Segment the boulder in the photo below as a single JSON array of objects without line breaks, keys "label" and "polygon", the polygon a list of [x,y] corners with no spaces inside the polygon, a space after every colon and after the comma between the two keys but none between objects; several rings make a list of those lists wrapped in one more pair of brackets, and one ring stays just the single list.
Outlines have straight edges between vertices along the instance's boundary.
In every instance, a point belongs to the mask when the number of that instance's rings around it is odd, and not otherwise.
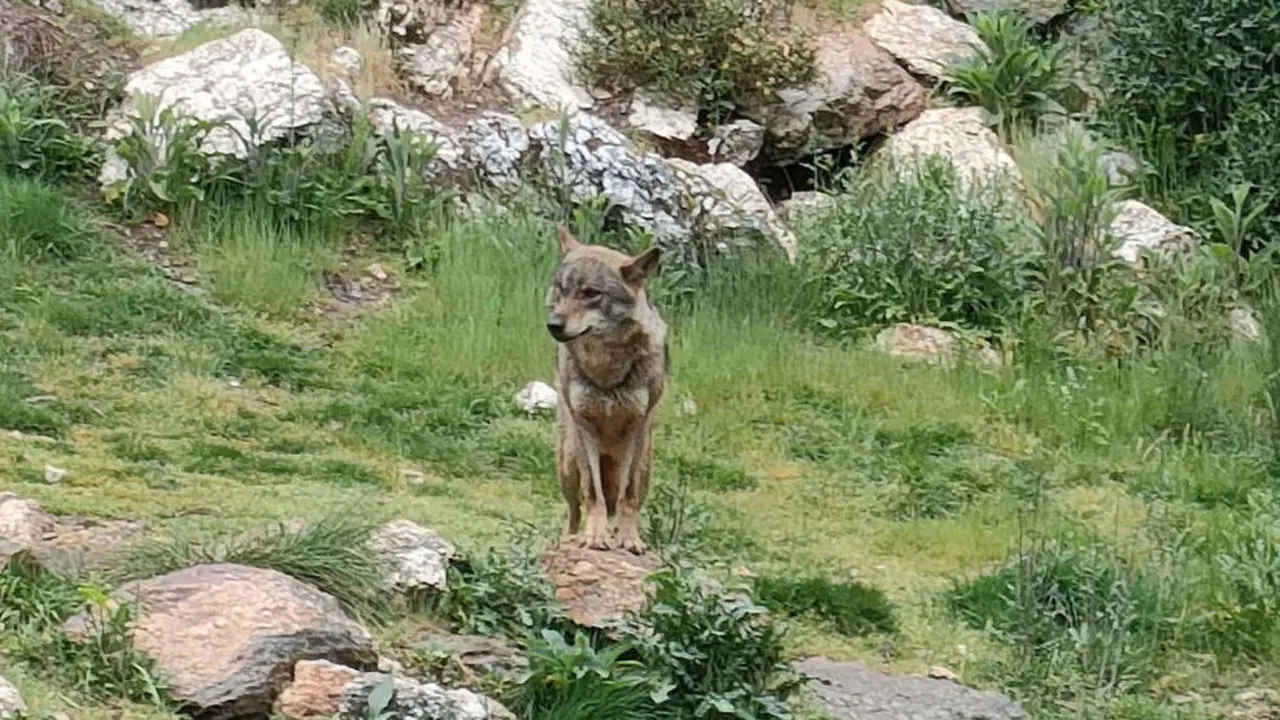
[{"label": "boulder", "polygon": [[704,219],[701,224],[706,230],[718,235],[762,234],[775,240],[790,260],[794,261],[796,252],[796,238],[779,220],[771,204],[752,178],[742,168],[730,163],[696,164],[674,158],[667,161],[681,173],[682,178],[698,178],[702,183],[685,181],[690,193],[704,210]]},{"label": "boulder", "polygon": [[714,162],[722,162],[742,166],[752,161],[759,155],[765,141],[765,128],[749,119],[740,119],[717,127],[707,144],[708,154]]},{"label": "boulder", "polygon": [[540,381],[531,381],[517,394],[515,399],[517,406],[527,413],[535,413],[541,410],[554,410],[558,403],[558,393],[554,388]]},{"label": "boulder", "polygon": [[198,25],[219,26],[232,25],[246,20],[249,16],[239,3],[229,3],[218,7],[195,3],[188,0],[93,0],[95,4],[107,14],[120,20],[139,36],[160,39],[174,39]]},{"label": "boulder", "polygon": [[415,651],[440,656],[446,656],[473,675],[495,675],[510,681],[519,682],[530,664],[519,648],[501,639],[483,636],[430,632],[412,639],[409,643]]},{"label": "boulder", "polygon": [[1159,253],[1190,251],[1196,243],[1194,231],[1188,227],[1177,225],[1153,208],[1137,200],[1126,200],[1116,204],[1114,217],[1108,231],[1118,244],[1112,255],[1134,266],[1141,264],[1143,254],[1148,252]]},{"label": "boulder", "polygon": [[542,556],[541,561],[556,592],[557,599],[565,604],[568,617],[581,626],[602,627],[624,619],[643,609],[648,599],[647,577],[661,568],[661,562],[654,554],[638,555],[619,549],[603,551],[581,548],[575,539],[568,539]]},{"label": "boulder", "polygon": [[585,26],[590,0],[526,0],[510,32],[510,40],[495,54],[494,61],[501,84],[517,99],[551,109],[572,113],[593,107],[594,100],[588,91],[576,83],[571,50],[579,40],[579,28]]},{"label": "boulder", "polygon": [[1013,700],[994,692],[977,690],[945,680],[916,677],[892,676],[873,671],[860,664],[836,662],[825,658],[811,658],[796,664],[797,670],[810,678],[810,686],[821,701],[832,720],[1025,720],[1028,716]]},{"label": "boulder", "polygon": [[775,164],[790,164],[813,152],[853,145],[866,138],[881,134],[915,118],[925,109],[927,91],[888,54],[857,30],[842,30],[821,35],[815,42],[815,59],[819,80],[808,87],[778,90],[779,101],[763,109],[747,111],[750,116],[766,125],[769,137],[769,160]]},{"label": "boulder", "polygon": [[986,367],[998,368],[1004,363],[999,351],[984,343],[974,351],[970,348],[963,347],[954,333],[941,328],[905,323],[899,323],[886,328],[876,335],[875,344],[878,349],[892,356],[909,360],[950,365],[961,352],[966,353]]},{"label": "boulder", "polygon": [[[313,587],[276,571],[229,564],[211,564],[196,566],[122,586],[112,595],[114,601],[138,604],[132,630],[135,647],[149,655],[170,681],[172,698],[190,707],[196,717],[216,719],[267,715],[298,661],[308,659],[325,659],[359,668],[377,662],[369,631],[347,617],[335,599]],[[83,637],[93,625],[83,612],[69,620],[63,629],[70,635]]]},{"label": "boulder", "polygon": [[918,162],[929,156],[937,156],[945,159],[956,169],[957,179],[963,190],[975,186],[1003,185],[1011,182],[1017,184],[1021,182],[1020,171],[1014,159],[1003,147],[998,137],[985,123],[982,109],[975,107],[961,108],[936,108],[927,110],[919,117],[888,138],[883,151],[905,175],[911,173]]},{"label": "boulder", "polygon": [[398,53],[401,74],[412,87],[427,95],[447,99],[453,95],[459,80],[467,75],[473,50],[473,38],[479,30],[487,7],[482,3],[475,3],[462,10],[458,11],[449,21],[431,31],[422,43],[405,45]]},{"label": "boulder", "polygon": [[862,27],[872,41],[888,52],[915,75],[930,79],[942,77],[954,62],[973,57],[983,45],[973,27],[950,17],[943,11],[925,4],[911,4],[897,0],[884,0],[879,10]]},{"label": "boulder", "polygon": [[370,548],[385,557],[390,565],[386,582],[389,589],[404,592],[413,592],[431,590],[444,591],[447,586],[447,567],[456,551],[454,547],[437,533],[407,520],[401,519],[387,523],[376,530],[370,538]]},{"label": "boulder", "polygon": [[0,568],[13,555],[23,553],[43,569],[59,573],[73,575],[106,567],[142,536],[147,526],[139,521],[88,518],[75,516],[54,516],[44,511],[39,504],[8,492],[0,492]]},{"label": "boulder", "polygon": [[672,107],[669,103],[649,95],[642,91],[637,91],[632,99],[628,123],[637,130],[655,137],[670,140],[686,140],[692,137],[697,130],[697,107]]},{"label": "boulder", "polygon": [[27,707],[23,698],[16,687],[0,675],[0,720],[13,720],[27,715]]},{"label": "boulder", "polygon": [[294,665],[292,680],[281,693],[275,707],[276,712],[289,720],[307,720],[332,717],[339,712],[343,691],[347,685],[361,676],[360,671],[325,660],[302,660]]},{"label": "boulder", "polygon": [[[128,97],[116,113],[117,117],[105,134],[109,141],[128,135],[132,126],[126,117],[139,115],[140,95],[155,98],[157,111],[171,107],[177,115],[217,124],[204,139],[200,149],[206,153],[245,156],[249,150],[245,142],[261,145],[279,140],[300,129],[323,123],[332,108],[324,85],[312,71],[295,61],[278,39],[261,30],[252,27],[224,39],[209,42],[183,54],[157,62],[130,75],[123,89]],[[110,153],[100,178],[105,186],[127,177],[123,161]],[[248,118],[255,118],[256,131],[251,133]]]},{"label": "boulder", "polygon": [[[499,703],[485,696],[463,689],[447,689],[435,683],[421,682],[409,678],[395,677],[393,681],[394,694],[384,712],[390,712],[390,717],[411,720],[515,720],[515,716]],[[384,681],[386,675],[367,673],[346,685],[337,717],[343,720],[363,720],[369,716],[367,712],[369,695]]]},{"label": "boulder", "polygon": [[1018,12],[1034,23],[1044,24],[1066,13],[1068,4],[1067,0],[946,0],[948,8],[954,16],[964,17],[983,12]]}]

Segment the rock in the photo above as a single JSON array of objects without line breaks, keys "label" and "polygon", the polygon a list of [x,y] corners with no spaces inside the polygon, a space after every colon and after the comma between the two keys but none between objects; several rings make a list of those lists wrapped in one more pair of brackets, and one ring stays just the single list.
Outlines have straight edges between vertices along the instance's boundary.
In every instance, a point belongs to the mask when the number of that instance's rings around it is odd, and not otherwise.
[{"label": "rock", "polygon": [[601,119],[579,112],[565,121],[554,120],[536,124],[529,129],[530,155],[544,176],[567,187],[569,197],[577,204],[603,197],[617,208],[625,224],[646,228],[662,239],[685,239],[692,233],[682,202],[683,198],[671,166],[657,153],[639,153],[624,136]]},{"label": "rock", "polygon": [[491,674],[518,683],[529,666],[528,660],[518,648],[501,639],[474,635],[456,635],[448,633],[428,633],[413,639],[410,643],[414,650],[431,654],[448,656],[472,673]]},{"label": "rock", "polygon": [[189,0],[95,0],[95,4],[108,14],[122,21],[135,33],[144,37],[163,39],[174,39],[198,25],[219,26],[232,25],[247,19],[248,15],[238,3],[231,3],[218,7],[199,7]]},{"label": "rock", "polygon": [[585,26],[590,0],[526,0],[520,14],[511,30],[511,40],[493,57],[501,82],[514,97],[555,110],[561,110],[570,114],[593,107],[594,101],[590,93],[575,82],[571,50],[579,39],[579,28]]},{"label": "rock", "polygon": [[43,472],[45,483],[53,485],[60,484],[69,474],[68,470],[51,465],[45,465]]},{"label": "rock", "polygon": [[71,575],[106,567],[143,534],[146,526],[141,521],[96,519],[73,516],[58,517],[45,512],[39,504],[7,492],[0,492],[0,567],[4,566],[8,558],[22,552],[39,567],[54,572]]},{"label": "rock", "polygon": [[673,140],[686,140],[693,136],[697,129],[697,107],[671,107],[662,100],[652,97],[643,91],[637,91],[632,100],[628,122],[632,127],[655,137]]},{"label": "rock", "polygon": [[751,120],[741,119],[717,127],[712,138],[708,142],[708,153],[715,162],[725,162],[740,166],[747,164],[758,156],[763,146],[765,137],[765,128]]},{"label": "rock", "polygon": [[556,591],[556,598],[566,605],[567,614],[575,622],[586,627],[602,627],[641,610],[647,602],[646,578],[661,567],[660,560],[652,553],[638,556],[624,550],[599,551],[580,547],[574,539],[569,539],[543,555],[541,560]]},{"label": "rock", "polygon": [[0,675],[0,720],[8,720],[26,716],[27,707],[18,689],[6,679]]},{"label": "rock", "polygon": [[519,169],[530,146],[528,133],[519,119],[514,116],[495,112],[486,112],[470,122],[464,130],[459,141],[462,147],[467,165],[476,169],[488,182],[507,190],[515,190],[520,186]]},{"label": "rock", "polygon": [[954,62],[974,56],[983,45],[975,30],[965,23],[955,20],[939,9],[923,4],[910,4],[896,0],[884,0],[879,11],[864,24],[863,29],[875,43],[887,51],[913,73],[919,76],[935,79],[943,76]]},{"label": "rock", "polygon": [[835,662],[825,658],[811,658],[795,665],[798,671],[810,677],[810,686],[821,700],[832,720],[1025,720],[1028,716],[1013,700],[994,692],[975,690],[955,683],[919,677],[897,677],[875,672],[859,664]]},{"label": "rock", "polygon": [[391,565],[387,581],[389,589],[405,592],[447,589],[447,565],[456,552],[455,547],[434,531],[407,520],[399,519],[381,526],[370,539],[370,546],[374,551],[385,555]]},{"label": "rock", "polygon": [[1239,341],[1249,343],[1258,342],[1262,336],[1263,328],[1250,307],[1244,306],[1239,306],[1230,309],[1227,315],[1228,326],[1233,337]]},{"label": "rock", "polygon": [[294,664],[293,679],[281,693],[276,704],[276,712],[289,720],[306,720],[331,717],[338,713],[344,687],[361,676],[360,671],[325,660],[304,660]]},{"label": "rock", "polygon": [[[325,87],[314,73],[294,60],[278,40],[260,29],[250,28],[220,40],[209,42],[185,53],[155,63],[130,75],[124,88],[127,98],[116,115],[137,116],[140,94],[157,98],[157,111],[172,107],[177,115],[219,124],[207,134],[200,149],[207,153],[246,156],[245,138],[258,145],[277,141],[302,128],[320,124],[326,117],[329,106]],[[118,158],[109,158],[99,178],[106,186],[124,178],[125,169]],[[131,125],[127,120],[116,120],[106,132],[108,141],[128,135]],[[256,132],[250,132],[249,117],[256,118]]]},{"label": "rock", "polygon": [[876,335],[875,344],[879,350],[893,356],[915,361],[933,362],[948,365],[953,362],[959,350],[971,351],[971,357],[986,366],[996,368],[1003,364],[1003,359],[998,351],[985,343],[977,349],[960,348],[957,336],[946,329],[906,323],[899,323],[886,328]]},{"label": "rock", "polygon": [[1116,205],[1114,218],[1109,227],[1109,233],[1117,241],[1117,246],[1113,251],[1113,256],[1119,258],[1132,265],[1139,266],[1143,254],[1148,252],[1161,253],[1189,251],[1195,246],[1195,235],[1192,229],[1174,223],[1154,209],[1137,200],[1125,200]]},{"label": "rock", "polygon": [[1038,24],[1046,23],[1067,12],[1068,0],[947,0],[947,4],[952,14],[961,17],[984,12],[1020,12],[1031,21]]},{"label": "rock", "polygon": [[900,172],[909,177],[917,163],[929,155],[945,158],[954,168],[962,190],[970,189],[976,185],[987,186],[1021,182],[1020,171],[1012,156],[1002,147],[998,137],[984,122],[982,109],[975,107],[962,108],[937,108],[928,110],[887,139],[884,151],[895,164]]},{"label": "rock", "polygon": [[422,485],[425,481],[425,474],[421,471],[409,469],[405,469],[401,471],[401,475],[406,484],[410,486],[417,486]]},{"label": "rock", "polygon": [[816,213],[833,206],[836,200],[832,195],[815,191],[799,191],[792,194],[790,198],[780,203],[780,213],[787,220],[793,222],[799,217],[805,214]]},{"label": "rock", "polygon": [[515,396],[516,404],[524,411],[531,414],[541,410],[554,410],[558,402],[558,395],[555,389],[540,381],[531,381]]},{"label": "rock", "polygon": [[459,0],[448,0],[441,2],[434,0],[379,0],[374,11],[374,19],[380,29],[404,43],[424,43],[440,27],[449,23],[463,5]]},{"label": "rock", "polygon": [[453,96],[457,81],[467,75],[469,62],[473,51],[473,39],[484,18],[485,4],[477,2],[458,12],[445,24],[433,30],[423,43],[405,45],[398,53],[401,73],[412,87],[427,95],[447,99]]},{"label": "rock", "polygon": [[815,59],[819,80],[806,88],[784,88],[777,93],[781,101],[761,111],[753,111],[756,119],[765,123],[770,137],[769,158],[773,164],[791,164],[817,151],[849,146],[897,127],[919,116],[925,107],[928,92],[890,57],[856,29],[823,34],[815,42]]},{"label": "rock", "polygon": [[462,152],[457,143],[452,130],[425,112],[403,106],[392,100],[385,98],[375,98],[370,100],[366,108],[370,122],[375,132],[383,136],[390,135],[395,128],[415,133],[425,141],[435,144],[435,157],[427,168],[428,174],[435,175],[447,170],[457,169],[461,166]]},{"label": "rock", "polygon": [[1101,153],[1098,161],[1100,168],[1106,175],[1110,184],[1114,186],[1122,185],[1132,181],[1141,171],[1141,165],[1139,161],[1127,152],[1111,150]]},{"label": "rock", "polygon": [[[499,703],[486,697],[464,689],[446,689],[439,685],[396,676],[393,681],[394,695],[386,710],[391,713],[390,717],[405,720],[514,720],[515,716]],[[364,720],[370,694],[387,676],[368,672],[349,684],[344,690],[338,717],[344,720]]]},{"label": "rock", "polygon": [[[709,190],[700,185],[690,185],[690,193],[701,200],[700,205],[708,209],[703,227],[717,233],[733,233],[740,230],[759,232],[774,239],[793,262],[796,252],[796,238],[778,219],[772,206],[751,177],[738,166],[728,163],[699,165],[674,158],[667,162],[683,173],[697,177],[704,181]],[[718,197],[710,197],[714,192]]]},{"label": "rock", "polygon": [[342,70],[348,80],[353,81],[359,78],[363,71],[364,63],[362,56],[357,49],[347,46],[342,46],[333,50],[329,57],[329,63]]},{"label": "rock", "polygon": [[[134,646],[150,655],[170,681],[172,698],[191,707],[197,717],[213,719],[268,715],[276,696],[299,660],[322,659],[360,667],[377,661],[369,632],[344,614],[336,600],[313,587],[276,571],[229,564],[213,564],[196,566],[122,586],[112,596],[116,602],[137,602],[140,608],[133,622]],[[91,625],[83,612],[63,625],[65,633],[83,637]]]},{"label": "rock", "polygon": [[957,683],[961,682],[960,677],[953,671],[948,668],[941,666],[933,666],[928,669],[926,674],[929,679],[945,680]]},{"label": "rock", "polygon": [[29,552],[34,550],[46,535],[52,531],[55,525],[55,519],[43,510],[41,506],[34,501],[26,500],[11,492],[2,492],[0,496],[0,557],[6,558],[20,552]]}]

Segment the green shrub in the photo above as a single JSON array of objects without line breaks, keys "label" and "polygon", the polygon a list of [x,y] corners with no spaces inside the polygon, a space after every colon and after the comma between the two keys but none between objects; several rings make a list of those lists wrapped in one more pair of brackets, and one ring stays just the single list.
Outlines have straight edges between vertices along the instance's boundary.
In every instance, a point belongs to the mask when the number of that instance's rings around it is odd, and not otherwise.
[{"label": "green shrub", "polygon": [[521,639],[544,629],[556,629],[565,622],[563,611],[554,594],[554,590],[543,568],[539,565],[536,550],[532,545],[514,544],[504,554],[492,549],[454,562],[449,569],[449,590],[437,600],[436,611],[455,624],[459,632],[483,634],[503,634]]},{"label": "green shrub", "polygon": [[848,178],[831,209],[805,218],[798,225],[802,261],[813,269],[823,300],[819,322],[827,330],[844,336],[895,322],[953,323],[977,330],[997,331],[1016,321],[1029,297],[1041,258],[1029,226],[1016,207],[1005,205],[992,188],[974,187],[962,191],[953,168],[946,161],[932,157],[910,172],[883,165]]},{"label": "green shrub", "polygon": [[576,632],[574,644],[568,644],[561,633],[545,629],[528,645],[529,673],[511,695],[509,707],[521,717],[530,720],[593,720],[604,716],[621,720],[645,720],[671,716],[660,707],[663,691],[644,673],[644,666],[637,661],[622,659],[632,649],[628,643],[614,643],[597,652],[583,632]]},{"label": "green shrub", "polygon": [[669,688],[669,706],[682,717],[739,718],[788,718],[786,701],[804,682],[791,669],[784,655],[783,627],[765,617],[766,609],[740,595],[704,590],[699,572],[677,567],[655,573],[656,591],[653,601],[628,628],[623,636],[636,647],[641,662]]},{"label": "green shrub", "polygon": [[1064,104],[1074,86],[1071,80],[1067,50],[1065,44],[1041,45],[1034,36],[1032,23],[1016,13],[986,11],[978,13],[971,23],[982,43],[973,56],[958,63],[950,69],[945,79],[949,94],[965,103],[982,107],[993,125],[1006,133],[1020,127],[1034,127],[1037,120],[1046,115],[1066,115]]},{"label": "green shrub", "polygon": [[[1244,180],[1264,189],[1280,186],[1280,52],[1280,7],[1274,3],[1227,0],[1106,0],[1100,3],[1101,37],[1105,39],[1100,56],[1101,74],[1106,80],[1107,99],[1100,112],[1112,135],[1131,143],[1146,165],[1144,195],[1160,198],[1175,215],[1208,235],[1216,233],[1209,198],[1227,195],[1231,186]],[[1273,200],[1245,242],[1256,245],[1275,235],[1280,226],[1280,205]]]},{"label": "green shrub", "polygon": [[825,577],[813,576],[801,578],[770,576],[756,579],[755,593],[760,602],[773,611],[796,616],[809,614],[830,622],[841,635],[860,636],[876,632],[894,633],[898,627],[892,605],[881,590],[857,582],[835,583]]},{"label": "green shrub", "polygon": [[588,25],[576,62],[585,80],[595,85],[619,89],[646,88],[682,102],[694,103],[714,119],[726,118],[733,109],[753,98],[771,95],[776,89],[809,81],[815,74],[813,54],[802,36],[781,36],[767,23],[768,3],[749,3],[744,0],[592,0]]}]

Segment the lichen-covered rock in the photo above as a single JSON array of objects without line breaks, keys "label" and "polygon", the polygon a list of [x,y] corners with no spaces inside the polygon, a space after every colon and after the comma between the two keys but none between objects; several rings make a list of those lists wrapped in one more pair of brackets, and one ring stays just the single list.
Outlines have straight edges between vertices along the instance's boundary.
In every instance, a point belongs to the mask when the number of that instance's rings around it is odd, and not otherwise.
[{"label": "lichen-covered rock", "polygon": [[926,4],[912,4],[895,0],[884,0],[878,12],[864,24],[863,29],[875,43],[895,57],[914,74],[928,78],[938,78],[944,75],[953,63],[973,56],[983,44],[972,27],[948,16],[945,12]]},{"label": "lichen-covered rock", "polygon": [[580,28],[585,26],[590,0],[526,0],[511,32],[511,39],[494,57],[500,80],[510,93],[518,99],[551,109],[572,113],[592,107],[595,103],[589,92],[576,82],[571,51],[580,38]]},{"label": "lichen-covered rock", "polygon": [[528,133],[521,121],[514,116],[495,112],[486,112],[469,123],[459,138],[467,165],[477,170],[484,179],[503,189],[514,190],[520,185],[519,170],[530,145]]},{"label": "lichen-covered rock", "polygon": [[777,94],[780,100],[767,107],[749,110],[749,114],[766,125],[769,136],[769,160],[775,164],[788,164],[816,151],[854,145],[863,139],[883,133],[917,117],[924,109],[927,97],[926,90],[887,53],[874,45],[864,34],[856,30],[843,30],[822,35],[815,41],[815,59],[819,79],[807,87],[781,89]]},{"label": "lichen-covered rock", "polygon": [[[795,235],[780,222],[771,204],[752,178],[739,167],[730,163],[721,163],[700,165],[677,159],[669,159],[669,163],[680,172],[690,193],[704,210],[700,223],[704,231],[719,235],[742,235],[759,234],[770,238],[778,244],[790,259],[794,260],[797,248]],[[687,178],[698,178],[702,183],[689,182]]]},{"label": "lichen-covered rock", "polygon": [[[329,116],[331,107],[326,89],[316,74],[295,61],[278,39],[263,31],[252,27],[223,39],[207,42],[186,53],[162,60],[130,75],[124,89],[127,97],[105,135],[110,141],[127,135],[132,127],[127,117],[139,115],[143,95],[154,99],[157,112],[170,107],[181,118],[191,118],[215,124],[202,143],[202,152],[243,157],[248,151],[247,143],[262,145],[282,139],[297,130],[322,123]],[[107,186],[128,176],[125,164],[111,153],[99,179]],[[163,136],[152,140],[163,145]]]},{"label": "lichen-covered rock", "polygon": [[966,108],[936,108],[927,110],[919,117],[888,138],[884,150],[901,172],[908,173],[921,161],[931,155],[946,159],[954,168],[962,188],[993,185],[1021,184],[1021,173],[1013,157],[1003,148],[997,135],[985,124],[982,108],[970,107]]},{"label": "lichen-covered rock", "polygon": [[1109,234],[1119,242],[1112,255],[1136,266],[1140,265],[1143,253],[1165,253],[1191,250],[1195,244],[1195,235],[1192,229],[1176,224],[1154,209],[1136,200],[1126,200],[1117,204],[1114,217],[1109,227]]},{"label": "lichen-covered rock", "polygon": [[386,583],[390,589],[405,592],[446,589],[448,564],[456,552],[455,547],[437,533],[407,520],[402,519],[387,523],[376,530],[370,539],[370,547],[376,552],[384,556],[391,565]]},{"label": "lichen-covered rock", "polygon": [[[435,683],[420,682],[409,678],[397,677],[393,679],[394,695],[385,711],[398,720],[514,720],[514,716],[498,702],[465,689],[447,689]],[[367,673],[348,684],[344,691],[338,715],[342,720],[364,720],[367,716],[368,698],[386,676],[374,673]]]},{"label": "lichen-covered rock", "polygon": [[[170,694],[204,720],[268,715],[274,699],[290,677],[298,660],[323,659],[357,667],[370,666],[377,661],[369,632],[346,616],[335,599],[311,586],[276,571],[229,564],[200,565],[122,586],[112,595],[114,601],[138,604],[133,625],[133,645],[153,658],[172,685]],[[73,637],[84,637],[93,625],[83,613],[69,620],[63,630]]]},{"label": "lichen-covered rock", "polygon": [[892,676],[873,671],[859,664],[837,662],[824,658],[812,658],[796,664],[796,669],[810,678],[810,686],[820,698],[832,720],[1025,720],[1028,716],[1013,700],[994,692],[976,690],[950,681],[918,677]]},{"label": "lichen-covered rock", "polygon": [[220,6],[199,7],[189,0],[95,0],[95,4],[108,14],[120,20],[139,36],[161,39],[174,39],[198,25],[220,26],[231,25],[245,20],[249,16],[239,3],[231,3]]}]

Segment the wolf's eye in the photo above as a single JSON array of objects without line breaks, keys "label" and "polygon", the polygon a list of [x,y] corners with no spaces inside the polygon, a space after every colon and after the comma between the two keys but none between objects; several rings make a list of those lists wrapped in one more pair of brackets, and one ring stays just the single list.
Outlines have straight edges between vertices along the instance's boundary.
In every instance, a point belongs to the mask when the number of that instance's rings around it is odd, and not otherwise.
[{"label": "wolf's eye", "polygon": [[581,292],[582,297],[587,300],[593,300],[600,297],[601,293],[598,289],[592,288],[583,288]]}]

